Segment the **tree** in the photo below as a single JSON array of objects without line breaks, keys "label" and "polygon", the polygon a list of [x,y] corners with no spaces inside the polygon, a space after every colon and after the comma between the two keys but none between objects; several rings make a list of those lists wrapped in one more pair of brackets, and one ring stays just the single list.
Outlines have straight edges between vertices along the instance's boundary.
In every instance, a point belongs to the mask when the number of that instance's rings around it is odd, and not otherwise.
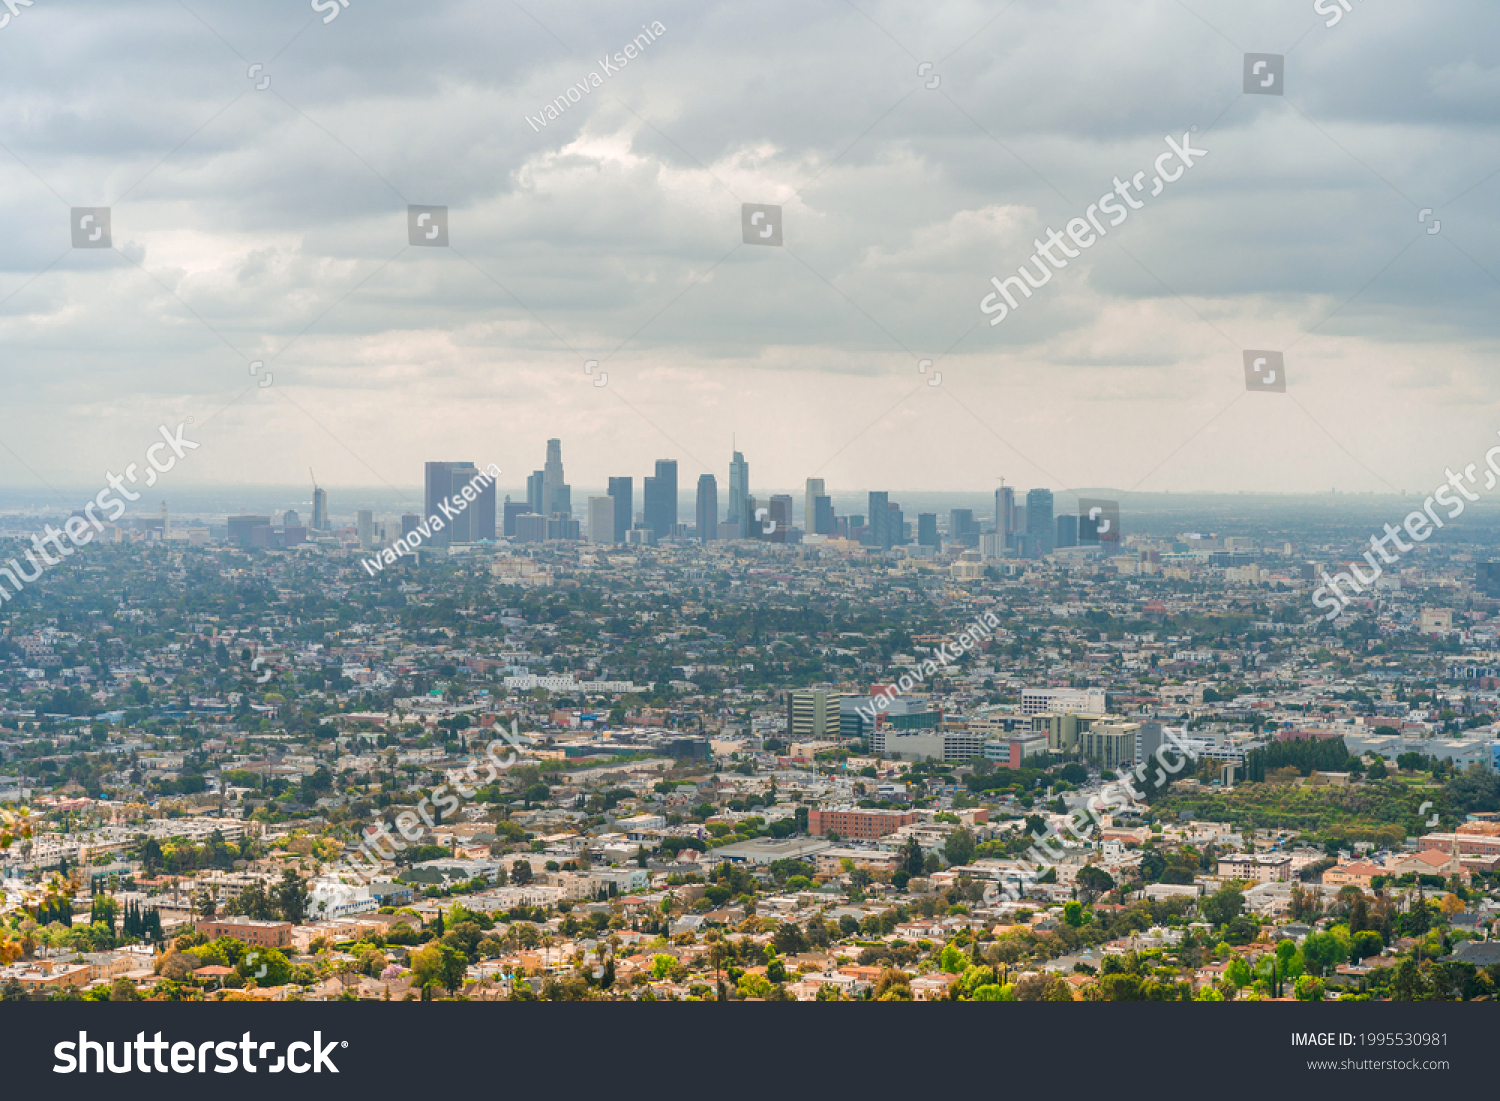
[{"label": "tree", "polygon": [[291,869],[286,869],[281,880],[273,890],[275,903],[283,920],[300,925],[306,915],[309,896],[305,881],[296,875]]},{"label": "tree", "polygon": [[919,877],[923,875],[924,861],[924,854],[920,845],[915,836],[911,836],[901,850],[901,866],[912,877]]},{"label": "tree", "polygon": [[1244,894],[1232,884],[1226,884],[1212,895],[1203,899],[1200,904],[1200,909],[1204,919],[1214,925],[1225,925],[1241,914],[1244,904]]},{"label": "tree", "polygon": [[462,986],[468,963],[463,954],[447,944],[431,942],[411,956],[412,975],[423,989],[434,985],[441,986],[451,994]]},{"label": "tree", "polygon": [[530,884],[533,880],[533,870],[529,861],[521,860],[515,862],[511,868],[511,882],[516,885],[523,886]]},{"label": "tree", "polygon": [[1086,865],[1079,869],[1075,880],[1082,901],[1086,906],[1103,894],[1115,888],[1115,880],[1106,872],[1094,865]]},{"label": "tree", "polygon": [[205,920],[212,921],[217,913],[217,900],[211,892],[202,889],[194,898],[194,907],[199,917]]},{"label": "tree", "polygon": [[1367,770],[1366,775],[1367,779],[1372,780],[1379,780],[1386,779],[1389,775],[1389,771],[1383,758],[1377,756]]},{"label": "tree", "polygon": [[258,987],[267,988],[285,985],[291,981],[292,968],[284,954],[277,949],[267,948],[250,948],[236,966],[236,973],[247,983],[253,980]]},{"label": "tree", "polygon": [[944,841],[944,857],[950,866],[968,865],[973,856],[977,842],[972,831],[965,827],[952,831]]}]

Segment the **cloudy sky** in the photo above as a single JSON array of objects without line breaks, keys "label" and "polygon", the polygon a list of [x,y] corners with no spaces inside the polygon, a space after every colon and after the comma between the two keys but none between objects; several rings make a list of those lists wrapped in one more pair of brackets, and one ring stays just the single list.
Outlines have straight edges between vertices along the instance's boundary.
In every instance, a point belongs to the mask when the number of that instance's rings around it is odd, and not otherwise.
[{"label": "cloudy sky", "polygon": [[[311,466],[326,485],[414,486],[426,458],[498,463],[512,485],[542,462],[545,439],[560,435],[570,481],[589,486],[675,456],[685,489],[707,470],[725,484],[732,436],[764,492],[821,475],[832,490],[988,489],[996,485],[1223,491],[1416,490],[1481,457],[1500,431],[1500,371],[1496,370],[1500,170],[1500,7],[1478,0],[1430,6],[1354,0],[1332,28],[1309,0],[1016,0],[549,3],[493,0],[350,0],[325,24],[334,0],[35,0],[0,27],[8,109],[0,117],[0,486],[88,485],[140,458],[161,424],[186,420],[201,445],[165,484],[300,483]],[[1033,243],[1139,172],[1185,132],[1207,155],[993,327],[979,301],[1032,256]],[[1242,350],[1284,351],[1287,392],[1247,392]],[[409,204],[447,206],[449,247],[408,245]],[[1284,54],[1283,95],[1243,93],[1245,53]],[[109,207],[112,249],[71,247],[72,207]],[[782,247],[742,243],[742,203],[780,206]],[[652,25],[663,31],[623,66],[602,64]],[[547,119],[542,108],[581,81],[589,93]]]}]

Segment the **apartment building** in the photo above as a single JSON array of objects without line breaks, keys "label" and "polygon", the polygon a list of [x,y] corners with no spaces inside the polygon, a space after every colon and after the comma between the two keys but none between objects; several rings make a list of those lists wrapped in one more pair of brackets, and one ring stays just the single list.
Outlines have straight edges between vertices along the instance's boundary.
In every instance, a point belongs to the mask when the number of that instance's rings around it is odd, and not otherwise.
[{"label": "apartment building", "polygon": [[916,811],[905,811],[874,809],[837,808],[827,810],[811,809],[808,816],[808,834],[813,837],[821,837],[834,832],[842,839],[859,840],[873,840],[917,822],[920,816]]}]

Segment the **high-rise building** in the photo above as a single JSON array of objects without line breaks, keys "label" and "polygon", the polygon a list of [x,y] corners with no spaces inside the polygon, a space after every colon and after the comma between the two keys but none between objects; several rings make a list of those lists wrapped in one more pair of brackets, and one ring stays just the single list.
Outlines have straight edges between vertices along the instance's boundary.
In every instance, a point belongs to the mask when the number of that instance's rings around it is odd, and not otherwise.
[{"label": "high-rise building", "polygon": [[658,460],[655,465],[655,475],[646,479],[643,493],[646,522],[658,539],[669,537],[677,521],[678,501],[678,473],[676,460]]},{"label": "high-rise building", "polygon": [[[296,510],[286,510],[283,516],[283,527],[295,527],[300,526],[300,519]],[[169,533],[170,529],[167,520],[165,501],[163,502],[162,509],[162,516],[164,523],[165,530]]]},{"label": "high-rise building", "polygon": [[869,514],[868,525],[863,542],[867,545],[882,550],[891,548],[894,544],[889,532],[890,513],[889,502],[889,495],[887,491],[869,491],[868,496],[868,508]]},{"label": "high-rise building", "polygon": [[402,515],[402,536],[403,538],[415,531],[423,519],[416,514],[411,513],[407,513]]},{"label": "high-rise building", "polygon": [[773,532],[767,537],[773,542],[786,542],[792,525],[793,506],[793,498],[786,494],[776,494],[769,499],[767,519],[773,522]]},{"label": "high-rise building", "polygon": [[1053,549],[1053,541],[1055,537],[1054,506],[1052,490],[1039,488],[1028,491],[1026,502],[1026,533],[1029,552],[1039,556],[1047,554]]},{"label": "high-rise building", "polygon": [[327,491],[315,485],[313,493],[313,514],[312,527],[314,531],[326,531],[330,529],[327,507]]},{"label": "high-rise building", "polygon": [[917,541],[920,546],[936,548],[940,545],[937,526],[937,515],[933,513],[919,513],[918,518],[918,536]]},{"label": "high-rise building", "polygon": [[[452,493],[453,467],[452,462],[426,462],[424,470],[424,514],[427,519],[440,514],[439,502],[446,500]],[[434,544],[447,544],[451,539],[451,530],[445,522],[443,531],[434,531],[430,542]]]},{"label": "high-rise building", "polygon": [[610,544],[615,543],[615,501],[611,496],[595,497],[588,497],[589,540],[595,543]]},{"label": "high-rise building", "polygon": [[734,450],[730,468],[726,523],[738,526],[739,532],[737,538],[748,537],[752,517],[747,507],[749,493],[748,472],[748,464],[744,459],[742,453]]},{"label": "high-rise building", "polygon": [[789,740],[807,740],[838,736],[840,732],[840,705],[842,698],[840,694],[824,690],[792,690],[786,695],[787,711],[786,732]]},{"label": "high-rise building", "polygon": [[696,524],[696,533],[699,540],[704,542],[716,540],[718,532],[718,501],[716,477],[710,473],[700,475],[697,491]]},{"label": "high-rise building", "polygon": [[1055,548],[1077,547],[1079,543],[1079,518],[1071,513],[1067,513],[1056,516],[1056,529]]},{"label": "high-rise building", "polygon": [[825,495],[825,480],[821,478],[807,478],[805,487],[804,515],[804,529],[808,534],[817,533],[816,520],[816,498]]},{"label": "high-rise building", "polygon": [[614,502],[614,544],[625,544],[633,519],[633,479],[629,477],[610,477],[608,481],[608,494]]},{"label": "high-rise building", "polygon": [[548,514],[544,513],[544,489],[545,471],[539,470],[529,475],[527,481],[527,501],[532,512],[544,517]]},{"label": "high-rise building", "polygon": [[542,514],[550,517],[555,514],[571,512],[570,488],[564,480],[560,438],[547,440],[542,490]]},{"label": "high-rise building", "polygon": [[512,502],[507,495],[503,508],[503,533],[506,538],[514,538],[517,533],[516,523],[519,516],[525,514],[531,514],[535,512],[529,503],[521,502]]},{"label": "high-rise building", "polygon": [[814,523],[812,531],[816,534],[833,536],[836,530],[836,525],[830,497],[824,495],[815,498]]},{"label": "high-rise building", "polygon": [[359,543],[362,548],[368,549],[373,545],[374,535],[373,515],[371,510],[363,509],[357,511],[357,534]]},{"label": "high-rise building", "polygon": [[903,512],[898,503],[891,502],[888,507],[887,531],[891,540],[889,546],[906,545],[910,540]]},{"label": "high-rise building", "polygon": [[528,512],[517,515],[515,537],[517,542],[544,542],[548,539],[549,529],[548,518],[533,512]]},{"label": "high-rise building", "polygon": [[461,491],[473,482],[481,473],[474,463],[465,461],[426,462],[424,482],[424,505],[427,519],[437,515],[445,519],[442,531],[434,531],[431,542],[437,546],[496,539],[495,484],[487,475],[481,484],[475,485],[476,498],[451,517],[443,517],[440,502],[448,501],[450,509],[463,502]]},{"label": "high-rise building", "polygon": [[952,541],[960,543],[966,546],[977,546],[979,529],[971,509],[954,509],[950,511],[949,528],[949,536]]},{"label": "high-rise building", "polygon": [[1002,537],[1000,544],[1002,551],[1014,549],[1015,524],[1014,519],[1015,509],[1014,488],[1003,485],[995,491],[995,532]]}]

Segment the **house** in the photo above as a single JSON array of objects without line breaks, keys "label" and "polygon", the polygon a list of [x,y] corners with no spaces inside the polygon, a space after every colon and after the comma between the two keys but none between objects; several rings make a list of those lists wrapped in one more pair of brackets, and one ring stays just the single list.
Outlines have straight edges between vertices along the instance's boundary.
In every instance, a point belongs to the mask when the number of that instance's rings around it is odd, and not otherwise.
[{"label": "house", "polygon": [[1477,967],[1484,967],[1500,964],[1500,941],[1464,941],[1457,945],[1451,955],[1444,958],[1444,962],[1457,962],[1471,964]]},{"label": "house", "polygon": [[921,975],[908,980],[914,1001],[929,1001],[946,1000],[954,977],[945,974]]}]

